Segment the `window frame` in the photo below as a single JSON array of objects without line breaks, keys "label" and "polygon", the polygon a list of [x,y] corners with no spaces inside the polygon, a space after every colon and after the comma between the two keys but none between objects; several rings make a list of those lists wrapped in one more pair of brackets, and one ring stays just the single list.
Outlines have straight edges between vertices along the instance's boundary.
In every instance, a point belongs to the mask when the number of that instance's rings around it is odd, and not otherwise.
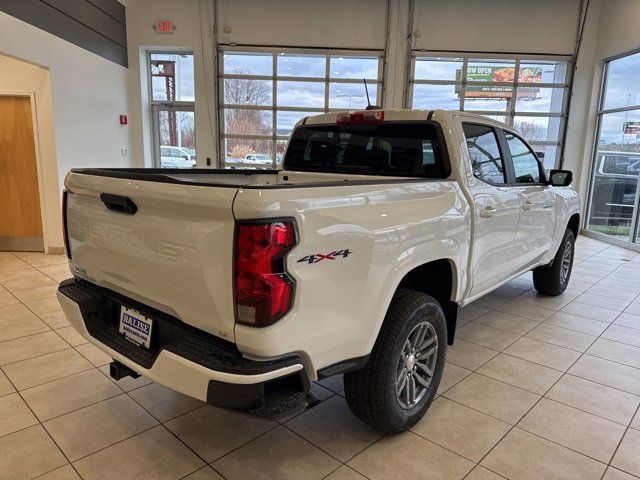
[{"label": "window frame", "polygon": [[[376,79],[367,79],[369,92],[371,96],[373,84],[371,80],[375,80],[376,103],[382,105],[383,101],[384,81],[384,51],[376,49],[364,50],[312,48],[277,47],[261,47],[242,45],[234,45],[220,44],[218,48],[218,79],[217,83],[219,103],[217,108],[218,122],[219,156],[221,165],[226,169],[226,140],[235,138],[239,139],[266,140],[271,142],[271,157],[273,161],[273,169],[278,167],[277,152],[278,142],[287,141],[291,135],[279,135],[277,131],[278,119],[278,112],[308,112],[310,116],[330,112],[350,111],[348,108],[329,108],[331,83],[356,84],[363,79],[333,77],[330,70],[331,58],[338,55],[342,56],[367,57],[377,58],[378,64]],[[243,105],[229,104],[225,103],[224,88],[225,79],[229,78],[263,80],[272,82],[271,104],[263,106],[259,105]],[[230,134],[225,133],[225,113],[227,109],[255,110],[271,112],[271,119],[272,131],[270,135]],[[278,82],[298,82],[322,83],[324,87],[324,103],[322,107],[284,106],[278,106],[277,99]],[[233,74],[224,73],[224,55],[229,52],[260,53],[270,54],[272,58],[272,66],[271,75]],[[325,57],[325,74],[321,77],[311,77],[278,75],[278,57],[280,53],[294,55],[320,55]]]},{"label": "window frame", "polygon": [[[446,52],[420,49],[411,51],[411,60],[406,89],[405,108],[413,108],[414,90],[414,85],[448,85],[460,88],[461,92],[469,85],[511,86],[513,90],[512,98],[507,101],[507,106],[504,111],[488,110],[464,110],[465,96],[461,94],[459,100],[459,110],[464,112],[482,115],[504,117],[506,125],[513,128],[513,123],[518,117],[559,118],[558,140],[548,140],[526,141],[530,147],[557,147],[554,168],[558,168],[562,163],[564,152],[569,102],[573,81],[573,60],[571,55],[517,54],[478,52]],[[566,70],[564,82],[551,82],[531,84],[518,82],[518,75],[514,75],[514,82],[481,82],[467,81],[467,67],[470,59],[503,60],[513,60],[515,69],[519,71],[521,62],[538,61],[543,62],[548,61],[566,62]],[[518,88],[526,88],[533,86],[543,88],[563,88],[562,107],[559,112],[527,112],[516,109]],[[462,63],[460,79],[439,80],[421,79],[415,79],[416,61],[423,58],[428,59],[444,58],[459,59]]]},{"label": "window frame", "polygon": [[600,88],[591,156],[591,164],[589,170],[589,179],[585,212],[582,221],[582,229],[594,237],[612,244],[640,251],[640,175],[638,176],[636,194],[630,226],[629,238],[625,240],[603,233],[597,232],[588,228],[593,204],[595,174],[598,167],[598,158],[599,142],[604,116],[608,114],[640,110],[640,105],[635,105],[605,109],[604,105],[610,64],[614,61],[631,55],[640,55],[640,49],[634,49],[606,58],[602,60],[602,76],[600,80]]},{"label": "window frame", "polygon": [[[507,156],[507,169],[509,172],[509,180],[511,185],[515,187],[540,186],[547,186],[547,181],[546,172],[543,164],[534,151],[529,142],[524,139],[522,135],[510,129],[499,128],[501,136]],[[538,166],[540,182],[522,183],[516,182],[515,167],[508,142],[506,138],[506,133],[510,134],[522,141],[526,147],[533,156]]]},{"label": "window frame", "polygon": [[[164,111],[171,112],[189,112],[194,114],[194,130],[195,128],[195,105],[191,105],[192,102],[157,102],[150,105],[151,118],[152,134],[154,161],[154,168],[161,168],[161,152],[160,137],[159,120],[160,112]],[[176,148],[187,148],[177,146],[165,145],[164,147],[173,149]]]},{"label": "window frame", "polygon": [[[467,148],[467,153],[469,157],[469,164],[472,176],[479,181],[485,184],[497,187],[507,187],[511,186],[510,181],[510,174],[508,165],[505,156],[505,148],[504,139],[498,130],[502,130],[495,126],[481,122],[463,121],[460,124]],[[487,180],[476,177],[473,173],[473,163],[467,142],[467,138],[464,129],[464,125],[468,125],[479,126],[491,129],[493,131],[500,153],[503,166],[503,177],[505,181],[504,183],[496,183],[487,181]]]},{"label": "window frame", "polygon": [[[188,49],[164,49],[154,49],[146,50],[145,54],[147,82],[149,105],[149,117],[151,128],[151,135],[153,158],[153,168],[161,168],[160,136],[159,123],[159,112],[163,110],[172,111],[182,111],[193,112],[194,116],[194,132],[197,143],[197,136],[195,114],[196,93],[194,84],[194,101],[182,101],[154,100],[153,95],[153,82],[151,74],[151,59],[152,55],[189,55],[193,56],[194,62],[194,83],[195,81],[195,65],[196,57],[193,51]],[[196,149],[196,159],[197,157],[197,147]]]}]

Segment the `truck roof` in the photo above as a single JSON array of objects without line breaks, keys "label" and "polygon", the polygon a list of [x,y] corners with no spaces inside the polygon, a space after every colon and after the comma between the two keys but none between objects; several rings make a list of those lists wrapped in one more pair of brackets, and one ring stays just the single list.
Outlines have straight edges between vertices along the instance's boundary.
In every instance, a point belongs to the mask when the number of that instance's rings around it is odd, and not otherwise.
[{"label": "truck roof", "polygon": [[[479,122],[509,129],[511,128],[503,123],[481,115],[462,111],[437,109],[432,110],[416,109],[381,109],[384,113],[384,122],[399,121],[425,121],[435,117],[435,119],[443,118],[450,118],[454,116],[461,115],[474,118]],[[339,114],[345,112],[330,112],[313,116],[305,117],[298,122],[295,126],[306,125],[335,124]],[[353,110],[357,112],[363,110]]]}]

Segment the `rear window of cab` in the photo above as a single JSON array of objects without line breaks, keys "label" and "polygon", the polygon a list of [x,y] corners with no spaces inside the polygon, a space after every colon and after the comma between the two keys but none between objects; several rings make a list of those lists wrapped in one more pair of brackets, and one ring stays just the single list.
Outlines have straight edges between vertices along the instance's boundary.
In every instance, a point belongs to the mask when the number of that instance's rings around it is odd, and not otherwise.
[{"label": "rear window of cab", "polygon": [[294,131],[288,147],[284,161],[284,170],[303,171],[408,177],[447,178],[451,170],[444,158],[443,151],[436,126],[430,123],[396,123],[388,122],[373,124],[350,124],[312,125],[299,127]]}]

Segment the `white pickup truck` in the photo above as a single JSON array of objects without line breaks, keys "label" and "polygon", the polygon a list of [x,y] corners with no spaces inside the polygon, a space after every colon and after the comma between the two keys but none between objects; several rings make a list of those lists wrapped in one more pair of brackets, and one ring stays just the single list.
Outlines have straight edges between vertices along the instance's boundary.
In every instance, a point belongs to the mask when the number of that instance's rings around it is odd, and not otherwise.
[{"label": "white pickup truck", "polygon": [[346,398],[354,415],[386,432],[406,431],[422,417],[432,401],[442,375],[447,345],[453,342],[458,309],[531,269],[537,291],[547,295],[561,295],[569,281],[579,220],[579,198],[570,185],[571,172],[556,170],[547,175],[530,147],[507,125],[462,112],[368,110],[306,117],[297,124],[287,148],[283,171],[104,169],[74,169],[67,175],[64,199],[66,246],[74,278],[60,283],[58,297],[68,319],[81,334],[113,358],[112,376],[140,375],[214,405],[235,408],[261,415],[278,415],[314,402],[309,382],[343,373]]}]

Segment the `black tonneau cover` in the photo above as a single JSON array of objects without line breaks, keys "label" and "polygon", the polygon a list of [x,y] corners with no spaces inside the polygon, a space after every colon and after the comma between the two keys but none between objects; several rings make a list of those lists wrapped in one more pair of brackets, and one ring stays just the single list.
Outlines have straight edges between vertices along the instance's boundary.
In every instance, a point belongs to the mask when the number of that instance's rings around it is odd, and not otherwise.
[{"label": "black tonneau cover", "polygon": [[215,175],[236,175],[241,176],[264,175],[277,175],[279,170],[231,169],[195,169],[161,168],[77,168],[71,170],[71,173],[116,178],[167,183],[187,184],[201,186],[215,186],[233,188],[238,188],[247,187],[247,185],[242,183],[234,184],[222,183],[216,180]]},{"label": "black tonneau cover", "polygon": [[[372,179],[355,180],[348,178],[341,180],[329,180],[299,183],[288,183],[287,171],[276,170],[232,169],[170,169],[148,168],[73,168],[70,173],[133,180],[178,184],[196,186],[204,186],[241,189],[273,189],[296,188],[330,187],[350,185],[368,185],[423,182],[442,181],[444,179],[437,179],[421,177],[405,178],[392,178],[380,176],[380,178]],[[277,175],[282,174],[282,179],[277,183],[271,183],[249,184],[240,182],[240,178],[244,176],[261,175]],[[238,175],[239,183],[224,183],[216,179],[215,175]],[[290,171],[291,174],[309,172],[302,172]]]}]

